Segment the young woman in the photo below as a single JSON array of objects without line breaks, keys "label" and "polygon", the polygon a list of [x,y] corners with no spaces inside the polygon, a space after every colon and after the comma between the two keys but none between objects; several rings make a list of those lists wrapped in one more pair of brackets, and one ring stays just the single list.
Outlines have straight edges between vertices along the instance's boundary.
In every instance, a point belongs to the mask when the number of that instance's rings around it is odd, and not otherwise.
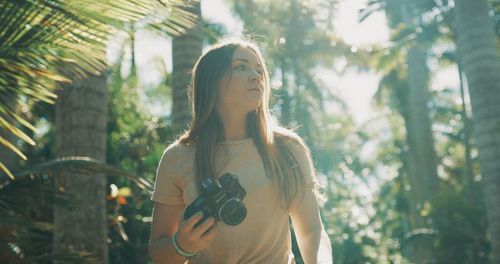
[{"label": "young woman", "polygon": [[[291,250],[290,217],[297,237],[299,247],[305,263],[332,263],[331,244],[320,220],[316,188],[316,178],[309,151],[303,141],[294,133],[277,125],[271,117],[268,104],[271,93],[268,74],[262,55],[254,44],[244,41],[217,44],[200,57],[194,68],[191,91],[193,121],[188,131],[166,149],[159,164],[153,196],[154,208],[150,246],[149,250],[154,263],[207,263],[245,263],[282,264],[295,263]],[[238,225],[228,225],[211,217],[201,223],[202,214],[196,214],[184,221],[183,215],[186,207],[194,201],[202,192],[201,184],[207,179],[216,179],[227,172],[235,175],[246,193],[243,202],[247,211],[245,219]]]}]

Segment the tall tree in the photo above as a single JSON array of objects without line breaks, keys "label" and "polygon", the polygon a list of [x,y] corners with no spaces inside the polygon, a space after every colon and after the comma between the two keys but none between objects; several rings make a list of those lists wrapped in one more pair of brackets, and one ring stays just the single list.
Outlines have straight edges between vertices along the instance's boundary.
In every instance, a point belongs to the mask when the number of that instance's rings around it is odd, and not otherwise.
[{"label": "tall tree", "polygon": [[500,263],[500,202],[500,162],[500,109],[500,60],[497,48],[498,40],[495,35],[492,19],[488,16],[488,8],[486,0],[455,0],[455,22],[457,37],[457,46],[460,61],[467,78],[472,107],[474,126],[474,132],[479,152],[479,163],[481,170],[484,197],[491,240],[492,263]]},{"label": "tall tree", "polygon": [[[407,133],[407,143],[409,148],[408,155],[409,180],[412,190],[410,193],[410,201],[411,207],[409,212],[410,220],[411,234],[416,234],[411,240],[411,251],[409,255],[410,260],[415,263],[430,263],[432,260],[432,244],[428,240],[427,231],[432,225],[426,218],[431,198],[436,192],[438,188],[437,164],[432,133],[432,123],[429,116],[429,71],[427,65],[427,53],[424,42],[421,37],[417,37],[409,46],[406,60],[408,67],[408,93],[406,93],[408,105],[405,107],[407,111],[405,117],[405,121]],[[408,4],[402,6],[404,20],[406,21],[407,25],[415,27],[415,16],[410,14],[416,8],[410,9]]]},{"label": "tall tree", "polygon": [[[432,123],[430,119],[430,110],[428,106],[431,99],[429,95],[429,70],[427,64],[428,53],[427,49],[431,46],[433,39],[427,38],[422,29],[423,25],[421,17],[427,6],[422,4],[409,1],[382,0],[372,2],[384,7],[389,24],[393,31],[392,39],[395,43],[392,49],[385,51],[394,59],[390,61],[383,57],[376,63],[386,69],[390,68],[389,73],[382,81],[380,87],[390,86],[394,90],[390,92],[396,96],[391,96],[399,101],[397,109],[403,117],[406,130],[406,141],[407,151],[405,151],[404,160],[408,184],[412,190],[407,192],[408,206],[408,223],[411,230],[406,234],[404,255],[416,263],[429,263],[432,258],[432,244],[427,239],[432,231],[432,223],[428,217],[430,210],[430,201],[438,189],[439,181],[437,173],[437,160],[432,132]],[[396,76],[402,77],[406,79],[404,83],[398,87],[398,82],[387,82]],[[403,73],[399,68],[402,62],[406,66]],[[370,7],[364,12],[371,12]]]},{"label": "tall tree", "polygon": [[[70,207],[54,206],[54,251],[58,251],[64,248],[73,251],[86,251],[97,257],[100,263],[108,263],[107,242],[107,226],[105,190],[106,175],[92,175],[82,172],[67,170],[60,173],[55,179],[56,191],[70,196]],[[56,153],[57,157],[76,156],[90,157],[104,163],[106,156],[107,90],[105,73],[97,75],[92,75],[83,80],[76,80],[70,85],[66,85],[59,94],[59,98],[56,103]]]},{"label": "tall tree", "polygon": [[415,177],[418,177],[419,185],[422,202],[428,200],[437,191],[438,187],[437,164],[432,133],[429,106],[430,99],[429,92],[429,71],[427,65],[427,53],[420,43],[415,42],[410,47],[407,54],[408,74],[408,108],[409,120],[406,120],[411,123],[407,132],[410,150],[413,153],[416,167],[414,169]]},{"label": "tall tree", "polygon": [[203,37],[201,13],[200,1],[196,0],[191,3],[192,5],[186,7],[186,10],[197,16],[197,20],[193,27],[187,29],[185,33],[178,36],[173,39],[172,44],[173,69],[172,72],[172,99],[173,97],[172,112],[173,126],[175,133],[177,133],[188,126],[191,118],[187,89],[191,80],[191,71],[194,65],[201,54],[203,45]]}]

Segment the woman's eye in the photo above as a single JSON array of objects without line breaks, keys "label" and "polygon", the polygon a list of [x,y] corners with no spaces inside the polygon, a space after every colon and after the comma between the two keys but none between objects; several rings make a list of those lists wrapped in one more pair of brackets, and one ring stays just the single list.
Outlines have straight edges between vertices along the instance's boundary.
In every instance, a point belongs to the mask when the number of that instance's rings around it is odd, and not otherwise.
[{"label": "woman's eye", "polygon": [[235,67],[235,69],[240,70],[245,70],[245,65],[239,65]]}]

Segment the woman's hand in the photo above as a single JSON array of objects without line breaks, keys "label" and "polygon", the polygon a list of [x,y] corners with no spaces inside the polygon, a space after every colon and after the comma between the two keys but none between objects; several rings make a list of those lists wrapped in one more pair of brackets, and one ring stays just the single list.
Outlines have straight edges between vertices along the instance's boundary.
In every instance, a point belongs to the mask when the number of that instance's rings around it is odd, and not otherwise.
[{"label": "woman's hand", "polygon": [[216,235],[215,226],[216,226],[216,222],[214,218],[210,217],[201,224],[195,227],[195,226],[202,218],[202,213],[198,212],[186,220],[181,223],[177,231],[177,245],[184,251],[191,253],[197,252],[203,250],[208,247]]}]

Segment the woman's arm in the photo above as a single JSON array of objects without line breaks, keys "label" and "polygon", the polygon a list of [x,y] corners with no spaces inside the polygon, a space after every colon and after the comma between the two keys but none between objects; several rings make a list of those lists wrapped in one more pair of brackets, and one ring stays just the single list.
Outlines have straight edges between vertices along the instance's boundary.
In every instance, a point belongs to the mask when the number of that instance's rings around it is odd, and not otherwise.
[{"label": "woman's arm", "polygon": [[180,248],[188,252],[197,252],[207,247],[215,236],[216,234],[213,228],[211,229],[215,222],[213,218],[209,218],[197,227],[193,226],[202,218],[201,214],[196,214],[184,221],[180,222],[181,216],[184,209],[184,205],[167,205],[154,203],[153,216],[151,236],[149,248],[149,252],[154,264],[166,264],[185,263],[187,258],[177,253],[172,243],[172,238],[173,234],[178,233],[177,239],[177,243]]},{"label": "woman's arm", "polygon": [[166,263],[185,263],[186,259],[177,253],[171,243],[171,236],[177,231],[177,227],[179,223],[179,219],[184,208],[184,205],[166,205],[155,203],[153,210],[153,218],[149,249],[150,256],[155,264]]},{"label": "woman's arm", "polygon": [[306,264],[314,264],[318,263],[323,264],[333,264],[331,243],[327,234],[322,224],[319,213],[319,208],[316,196],[311,187],[306,187],[307,188],[301,201],[299,196],[298,201],[294,202],[290,210],[290,214],[300,250],[303,258]]}]

